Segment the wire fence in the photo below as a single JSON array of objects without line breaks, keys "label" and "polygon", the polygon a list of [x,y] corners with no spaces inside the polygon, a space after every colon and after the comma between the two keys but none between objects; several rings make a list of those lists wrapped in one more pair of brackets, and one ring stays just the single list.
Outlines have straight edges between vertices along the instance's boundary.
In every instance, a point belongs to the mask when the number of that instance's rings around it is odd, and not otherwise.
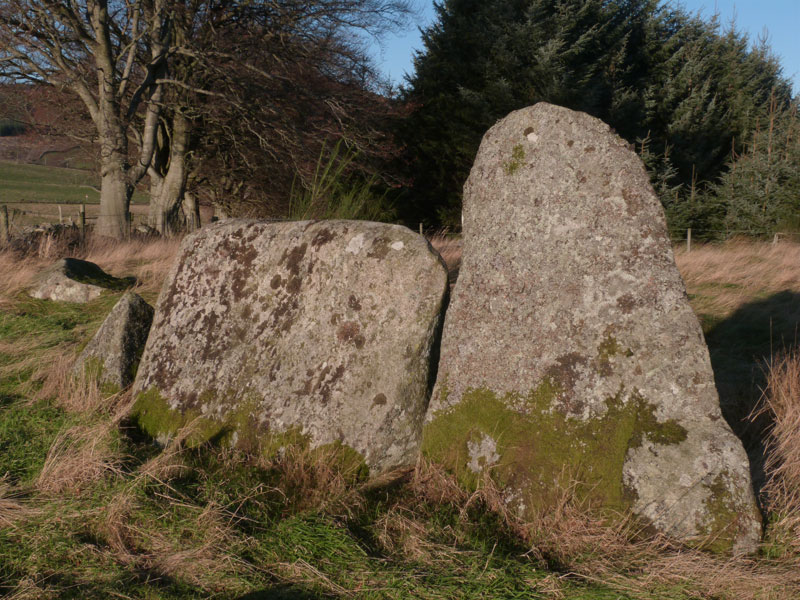
[{"label": "wire fence", "polygon": [[[93,212],[87,213],[87,204],[73,204],[57,205],[58,212],[44,212],[13,207],[16,205],[27,205],[31,203],[17,202],[6,202],[1,205],[2,211],[0,217],[6,220],[5,224],[6,234],[21,233],[23,228],[38,225],[30,223],[23,224],[20,220],[42,219],[51,224],[57,223],[70,226],[93,225],[102,216],[116,217],[116,215],[105,215]],[[800,231],[784,231],[767,234],[764,232],[751,229],[700,229],[688,228],[684,230],[670,230],[669,238],[673,244],[685,244],[687,251],[691,251],[692,244],[703,243],[710,237],[716,238],[717,241],[726,240],[739,236],[752,238],[771,239],[772,243],[783,241],[800,242]],[[419,235],[447,237],[461,237],[461,228],[426,230],[420,222],[419,227]],[[129,212],[129,228],[147,224],[148,215]],[[292,220],[292,219],[271,218],[275,221]]]},{"label": "wire fence", "polygon": [[[8,208],[9,226],[18,228],[23,226],[18,220],[31,218],[44,220],[48,223],[57,223],[64,224],[77,223],[82,213],[87,223],[95,221],[103,216],[112,216],[116,217],[116,215],[104,215],[100,213],[91,212],[85,209],[81,210],[81,207],[86,205],[70,204],[62,206],[69,207],[56,212],[43,212],[26,209],[21,209],[11,206],[15,203],[4,203]],[[130,212],[129,217],[133,225],[144,224],[147,220],[147,215],[134,213]],[[26,225],[34,225],[30,223]]]}]

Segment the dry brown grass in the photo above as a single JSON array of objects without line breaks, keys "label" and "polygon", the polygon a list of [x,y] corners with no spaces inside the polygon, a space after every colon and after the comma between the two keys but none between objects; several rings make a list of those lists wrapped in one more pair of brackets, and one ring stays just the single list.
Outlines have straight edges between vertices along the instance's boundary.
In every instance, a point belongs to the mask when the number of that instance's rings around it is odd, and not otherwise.
[{"label": "dry brown grass", "polygon": [[108,394],[103,392],[97,382],[92,378],[73,376],[71,370],[74,354],[63,349],[53,355],[51,361],[43,366],[34,374],[33,379],[44,382],[32,401],[45,398],[54,398],[56,403],[67,412],[80,414],[90,423],[74,426],[60,432],[52,444],[35,484],[40,492],[52,495],[67,492],[77,492],[106,477],[120,473],[120,466],[124,457],[119,454],[114,439],[121,421],[126,418],[132,405],[132,399],[129,393]]},{"label": "dry brown grass", "polygon": [[10,594],[6,596],[6,600],[45,600],[58,598],[58,594],[42,586],[34,580],[26,577],[19,582],[14,590]]},{"label": "dry brown grass", "polygon": [[35,276],[41,269],[44,263],[40,259],[34,258],[19,258],[10,252],[6,252],[0,251],[0,271],[3,275],[0,278],[0,309],[12,303],[12,298],[24,289],[31,286]]},{"label": "dry brown grass", "polygon": [[90,413],[104,409],[110,413],[119,403],[120,396],[115,395],[110,398],[102,392],[96,378],[86,377],[83,373],[76,377],[72,372],[72,368],[75,361],[75,352],[73,347],[57,347],[48,353],[47,360],[39,364],[31,377],[32,381],[41,383],[41,388],[32,396],[32,401],[51,398],[55,399],[56,403],[65,410],[72,413]]},{"label": "dry brown grass", "polygon": [[[598,512],[575,495],[578,485],[560,489],[553,504],[542,510],[531,521],[523,522],[503,507],[499,492],[490,479],[483,480],[474,494],[467,494],[450,475],[437,466],[422,460],[410,475],[410,485],[416,499],[424,505],[441,503],[456,506],[465,516],[471,505],[496,515],[505,532],[529,546],[528,556],[559,571],[540,581],[531,582],[532,588],[548,597],[563,597],[564,579],[576,579],[603,584],[634,598],[657,598],[667,590],[681,590],[685,597],[732,600],[795,600],[800,597],[800,572],[797,553],[775,560],[759,556],[722,556],[688,548],[642,529],[634,517],[623,515],[614,517]],[[388,553],[429,562],[449,561],[455,549],[451,547],[431,543],[423,521],[412,506],[397,505],[379,521],[378,540]]]},{"label": "dry brown grass", "polygon": [[169,485],[162,485],[158,494],[171,510],[177,507],[185,513],[182,522],[183,531],[180,536],[162,530],[158,521],[141,512],[135,491],[145,480],[138,475],[121,491],[115,494],[88,525],[93,535],[102,542],[104,551],[109,553],[120,563],[151,574],[176,579],[208,591],[224,590],[231,592],[242,586],[239,577],[253,567],[236,558],[235,548],[242,543],[236,536],[234,525],[236,517],[223,507],[211,503],[201,507],[185,503],[176,495],[170,495]]},{"label": "dry brown grass", "polygon": [[86,253],[81,258],[96,263],[109,273],[119,277],[132,275],[137,278],[137,291],[142,291],[157,294],[177,254],[181,239],[175,238],[142,239],[117,242],[102,238],[94,238],[89,242]]},{"label": "dry brown grass", "polygon": [[269,457],[257,457],[256,462],[261,468],[271,471],[280,482],[285,502],[297,510],[315,509],[337,514],[349,515],[363,507],[365,500],[355,485],[359,479],[359,464],[343,454],[341,449],[334,446],[312,449],[304,444],[287,444],[276,455]]},{"label": "dry brown grass", "polygon": [[452,288],[457,278],[460,266],[462,253],[462,244],[460,236],[449,235],[445,232],[435,234],[428,239],[434,249],[438,251],[447,267],[449,281]]},{"label": "dry brown grass", "polygon": [[46,235],[41,238],[35,248],[23,255],[9,250],[0,251],[0,272],[4,273],[0,281],[0,308],[9,303],[16,294],[32,285],[36,276],[56,260],[66,257],[78,258],[94,262],[110,274],[120,277],[133,275],[137,280],[137,290],[149,295],[154,300],[182,242],[180,238],[146,238],[116,241],[105,238],[91,238],[82,246],[74,246],[53,235]]},{"label": "dry brown grass", "polygon": [[8,483],[6,475],[0,479],[0,530],[9,527],[13,527],[17,521],[23,520],[34,516],[38,511],[30,505],[23,501],[22,494],[16,489]]},{"label": "dry brown grass", "polygon": [[785,242],[775,244],[740,240],[726,243],[694,246],[691,252],[679,249],[675,253],[676,262],[689,291],[706,289],[715,286],[714,294],[709,296],[708,309],[725,318],[744,303],[760,295],[788,290],[800,290],[800,244]]},{"label": "dry brown grass", "polygon": [[765,466],[768,478],[764,490],[767,507],[774,515],[771,536],[776,544],[792,551],[800,566],[800,352],[796,351],[779,357],[770,365],[761,411],[768,414],[772,423],[767,436],[767,457]]},{"label": "dry brown grass", "polygon": [[169,577],[179,579],[202,589],[211,590],[223,587],[231,591],[230,585],[219,586],[224,578],[230,578],[250,568],[234,558],[231,547],[237,543],[231,524],[230,515],[222,508],[213,504],[198,509],[192,507],[196,514],[191,519],[192,529],[183,540],[177,542],[152,530],[144,536],[149,551],[140,558],[148,570]]},{"label": "dry brown grass", "polygon": [[87,488],[92,484],[104,478],[121,472],[120,466],[123,458],[114,447],[113,434],[116,429],[116,423],[104,421],[90,426],[75,426],[61,432],[53,442],[35,484],[36,489],[45,494],[55,495],[67,492],[75,493]]}]

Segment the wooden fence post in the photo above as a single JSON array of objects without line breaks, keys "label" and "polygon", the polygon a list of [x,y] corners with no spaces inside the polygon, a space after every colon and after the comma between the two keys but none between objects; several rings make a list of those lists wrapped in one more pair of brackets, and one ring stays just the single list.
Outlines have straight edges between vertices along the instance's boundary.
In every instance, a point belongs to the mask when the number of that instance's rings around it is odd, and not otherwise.
[{"label": "wooden fence post", "polygon": [[62,207],[61,205],[58,205],[59,220],[59,224],[63,224],[63,220]]},{"label": "wooden fence post", "polygon": [[691,250],[692,231],[689,227],[687,230],[687,248],[686,250],[688,254]]},{"label": "wooden fence post", "polygon": [[80,236],[82,240],[85,239],[86,216],[85,213],[85,204],[81,204],[79,214],[79,224]]},{"label": "wooden fence post", "polygon": [[3,205],[0,208],[0,245],[6,245],[10,240],[10,230],[8,212],[7,205]]}]

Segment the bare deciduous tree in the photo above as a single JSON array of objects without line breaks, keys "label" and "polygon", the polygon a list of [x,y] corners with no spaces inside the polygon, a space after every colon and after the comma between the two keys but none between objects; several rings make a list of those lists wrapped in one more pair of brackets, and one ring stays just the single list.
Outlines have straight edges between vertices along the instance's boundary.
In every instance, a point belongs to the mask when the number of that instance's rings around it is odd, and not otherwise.
[{"label": "bare deciduous tree", "polygon": [[[169,12],[166,0],[135,0],[122,3],[103,0],[6,0],[0,9],[0,73],[13,80],[43,83],[70,90],[79,96],[88,111],[97,133],[101,182],[101,202],[97,233],[119,239],[127,234],[130,200],[134,186],[146,173],[154,147],[163,86],[158,82],[166,67],[170,50],[167,27]],[[129,139],[134,118],[141,110],[146,115],[136,135],[138,154],[133,162],[129,156]],[[142,60],[142,48],[146,48],[147,61]]]},{"label": "bare deciduous tree", "polygon": [[[0,6],[0,75],[14,82],[38,82],[70,90],[82,100],[94,124],[100,149],[101,203],[97,233],[118,238],[127,233],[130,200],[134,186],[149,172],[153,197],[151,220],[162,232],[183,197],[190,174],[188,166],[193,130],[210,122],[214,112],[221,132],[227,129],[220,119],[237,119],[236,127],[227,126],[229,132],[239,129],[270,145],[293,139],[281,126],[271,127],[268,114],[279,124],[286,107],[266,96],[247,106],[253,99],[231,75],[237,71],[263,83],[255,88],[274,92],[300,86],[305,82],[286,79],[303,72],[291,66],[301,64],[334,81],[358,72],[366,64],[362,33],[374,36],[404,23],[411,9],[408,0],[191,0],[5,0]],[[263,135],[272,127],[277,136]]]}]

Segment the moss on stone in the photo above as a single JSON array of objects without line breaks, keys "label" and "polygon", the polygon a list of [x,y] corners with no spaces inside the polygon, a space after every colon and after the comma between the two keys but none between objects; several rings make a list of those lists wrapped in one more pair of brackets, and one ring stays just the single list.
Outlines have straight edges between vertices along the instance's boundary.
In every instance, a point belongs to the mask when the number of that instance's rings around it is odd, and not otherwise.
[{"label": "moss on stone", "polygon": [[93,382],[97,384],[101,392],[105,396],[110,396],[119,393],[121,390],[120,386],[114,383],[107,381],[105,377],[105,366],[103,361],[99,357],[91,356],[84,361],[84,377],[86,382]]},{"label": "moss on stone", "polygon": [[[582,498],[613,510],[623,510],[630,507],[630,498],[623,486],[622,473],[628,449],[641,445],[644,438],[659,444],[681,443],[686,437],[686,431],[674,421],[657,422],[653,407],[635,392],[623,403],[623,390],[608,400],[606,414],[586,421],[571,417],[553,408],[560,389],[553,381],[545,378],[539,386],[524,395],[513,392],[500,397],[488,389],[468,389],[457,406],[438,412],[423,430],[422,450],[429,457],[454,472],[464,486],[474,487],[482,475],[473,468],[477,461],[469,451],[485,443],[488,437],[495,446],[496,462],[487,466],[493,479],[505,489],[519,492],[519,507],[525,512],[549,506],[556,499],[560,488],[579,482],[578,493]],[[525,407],[523,412],[511,407]],[[446,398],[447,389],[440,392]]]},{"label": "moss on stone", "polygon": [[598,346],[597,365],[598,373],[603,376],[609,376],[612,372],[612,359],[617,356],[632,357],[633,353],[630,349],[624,348],[613,335],[608,334]]},{"label": "moss on stone", "polygon": [[620,355],[627,357],[632,357],[633,353],[631,350],[623,347],[614,336],[609,334],[603,340],[598,347],[598,356],[601,361],[607,361],[612,357]]},{"label": "moss on stone", "polygon": [[91,356],[84,361],[84,375],[87,381],[100,381],[105,371],[104,362],[97,357]]},{"label": "moss on stone", "polygon": [[258,444],[258,450],[265,458],[270,459],[274,458],[284,451],[285,449],[290,447],[302,450],[307,450],[310,446],[310,436],[303,433],[301,427],[291,427],[286,430],[281,432],[275,431],[264,432],[260,437]]},{"label": "moss on stone", "polygon": [[313,449],[311,452],[313,458],[323,461],[341,474],[348,482],[353,483],[365,481],[369,475],[369,469],[363,456],[353,448],[339,441],[322,445]]},{"label": "moss on stone", "polygon": [[741,515],[741,509],[737,504],[726,483],[729,476],[726,470],[717,475],[711,485],[705,485],[709,494],[704,504],[707,512],[707,517],[695,544],[705,550],[717,553],[723,553],[730,552],[740,534],[739,527],[740,520],[750,515]]},{"label": "moss on stone", "polygon": [[[235,448],[270,459],[276,457],[289,447],[308,451],[311,445],[311,438],[298,427],[292,427],[282,432],[259,429],[255,416],[258,403],[256,396],[236,400],[226,399],[222,404],[237,407],[227,412],[222,420],[202,416],[197,409],[178,410],[170,408],[168,403],[154,386],[138,396],[131,415],[141,430],[157,440],[167,439],[189,425],[192,430],[185,440],[188,446],[193,447],[210,442],[216,445]],[[364,457],[353,448],[338,441],[309,450],[311,458],[325,461],[351,481],[356,482],[366,479],[369,473]],[[218,404],[219,396],[213,392],[207,391],[199,396],[199,406]]]},{"label": "moss on stone", "polygon": [[503,164],[503,169],[506,175],[510,176],[517,172],[522,165],[522,162],[525,158],[524,148],[519,143],[513,147],[511,160],[507,161]]},{"label": "moss on stone", "polygon": [[157,440],[161,441],[168,439],[187,426],[191,426],[191,431],[187,436],[185,442],[187,446],[194,447],[218,438],[226,433],[224,424],[203,416],[196,410],[190,409],[183,411],[172,409],[156,388],[152,387],[138,395],[131,414],[134,421],[142,431]]}]

